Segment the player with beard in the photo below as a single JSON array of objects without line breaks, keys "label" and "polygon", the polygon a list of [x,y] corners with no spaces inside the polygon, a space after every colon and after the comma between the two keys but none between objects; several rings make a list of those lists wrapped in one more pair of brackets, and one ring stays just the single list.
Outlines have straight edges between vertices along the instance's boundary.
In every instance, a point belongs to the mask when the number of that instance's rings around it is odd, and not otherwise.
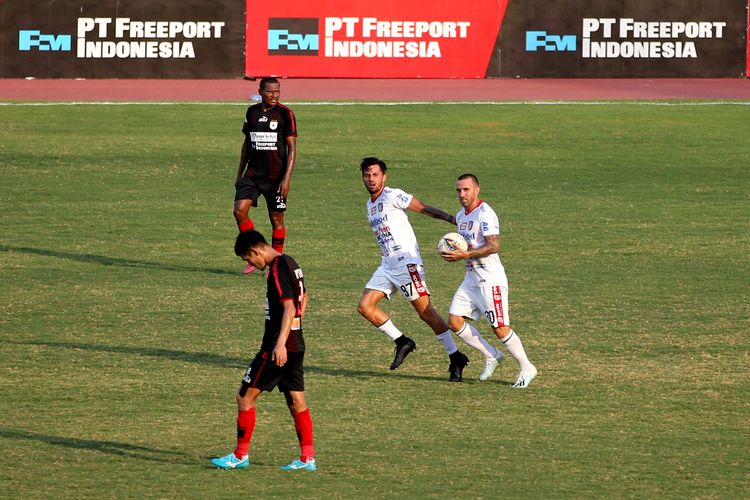
[{"label": "player with beard", "polygon": [[[462,373],[469,360],[455,345],[448,323],[439,315],[432,305],[425,277],[425,272],[418,244],[406,212],[408,210],[452,223],[456,223],[454,217],[438,209],[425,204],[412,195],[401,190],[387,187],[387,165],[376,157],[367,157],[362,160],[360,167],[364,185],[370,195],[366,205],[368,220],[381,250],[381,263],[365,286],[358,307],[358,312],[395,343],[395,357],[389,369],[394,370],[402,364],[407,355],[416,349],[416,343],[399,330],[378,303],[384,298],[389,298],[393,292],[400,291],[412,305],[422,321],[429,325],[449,356],[449,381],[462,382]],[[494,349],[481,336],[468,332],[458,337],[490,358]]]},{"label": "player with beard", "polygon": [[[465,277],[455,294],[449,310],[449,323],[451,330],[460,336],[466,331],[476,332],[476,330],[465,318],[476,320],[484,316],[502,343],[519,364],[520,371],[513,388],[527,388],[537,375],[537,369],[529,360],[520,338],[510,326],[508,298],[508,281],[504,267],[499,259],[500,237],[500,224],[498,216],[488,204],[479,198],[480,188],[478,178],[472,174],[463,174],[456,180],[456,192],[462,208],[455,217],[457,232],[465,238],[468,244],[468,249],[441,253],[442,257],[449,262],[464,260],[466,267]],[[482,377],[491,375],[503,355],[499,355],[494,359],[488,359]]]}]

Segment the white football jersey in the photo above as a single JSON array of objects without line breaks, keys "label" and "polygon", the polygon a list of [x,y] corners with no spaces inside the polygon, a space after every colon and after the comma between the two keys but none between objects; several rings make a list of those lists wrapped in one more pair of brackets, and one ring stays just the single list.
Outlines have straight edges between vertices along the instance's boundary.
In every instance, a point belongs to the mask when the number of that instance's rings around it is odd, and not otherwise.
[{"label": "white football jersey", "polygon": [[369,223],[381,250],[382,258],[382,265],[389,268],[394,268],[411,264],[422,265],[422,260],[417,240],[406,213],[413,196],[399,189],[392,189],[387,186],[375,201],[368,199],[366,206]]},{"label": "white football jersey", "polygon": [[[500,220],[494,211],[489,205],[482,201],[473,211],[467,214],[463,208],[456,215],[457,232],[466,239],[469,249],[479,248],[485,244],[485,236],[500,235]],[[497,252],[485,257],[466,259],[467,277],[471,276],[477,284],[487,282],[494,282],[505,277],[505,271]]]}]

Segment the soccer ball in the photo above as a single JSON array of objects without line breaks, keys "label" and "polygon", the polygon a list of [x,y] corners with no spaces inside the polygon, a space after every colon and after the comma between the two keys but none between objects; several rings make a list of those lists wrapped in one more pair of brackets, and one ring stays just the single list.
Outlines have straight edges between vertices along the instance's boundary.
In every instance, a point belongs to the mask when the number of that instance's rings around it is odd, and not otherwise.
[{"label": "soccer ball", "polygon": [[438,252],[442,253],[446,252],[450,252],[456,250],[462,250],[464,251],[468,249],[468,244],[464,238],[460,234],[453,232],[445,234],[438,242],[437,247]]}]

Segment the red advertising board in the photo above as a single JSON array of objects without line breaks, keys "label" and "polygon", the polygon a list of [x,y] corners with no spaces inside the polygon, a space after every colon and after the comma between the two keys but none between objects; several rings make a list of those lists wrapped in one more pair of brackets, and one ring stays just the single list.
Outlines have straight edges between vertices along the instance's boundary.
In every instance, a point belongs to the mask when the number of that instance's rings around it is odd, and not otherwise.
[{"label": "red advertising board", "polygon": [[422,0],[408,0],[373,2],[369,0],[293,0],[275,3],[247,0],[245,72],[248,77],[275,75],[294,77],[415,78],[484,78],[498,35],[508,0],[478,0],[458,5],[453,2],[434,2],[427,4]]}]

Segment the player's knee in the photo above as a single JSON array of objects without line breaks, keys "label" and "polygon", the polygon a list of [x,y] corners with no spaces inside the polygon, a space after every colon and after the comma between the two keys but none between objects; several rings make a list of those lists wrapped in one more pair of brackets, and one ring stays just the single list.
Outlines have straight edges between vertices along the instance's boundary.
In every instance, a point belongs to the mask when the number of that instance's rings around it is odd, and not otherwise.
[{"label": "player's knee", "polygon": [[284,221],[284,214],[280,212],[270,212],[269,215],[270,222],[274,230],[275,229],[281,229],[285,228]]},{"label": "player's knee", "polygon": [[304,398],[298,397],[293,397],[290,392],[285,392],[284,394],[288,408],[293,415],[299,413],[303,411],[307,408]]},{"label": "player's knee", "polygon": [[434,316],[431,311],[428,310],[418,311],[419,318],[424,322],[429,324],[430,323],[434,320]]},{"label": "player's knee", "polygon": [[498,339],[502,340],[506,338],[510,333],[511,331],[511,327],[509,326],[499,326],[494,328],[494,332]]},{"label": "player's knee", "polygon": [[240,221],[247,217],[248,213],[248,210],[239,207],[235,207],[233,210],[233,214],[236,220]]},{"label": "player's knee", "polygon": [[372,307],[367,303],[363,300],[360,300],[360,301],[357,307],[357,312],[361,315],[366,318],[368,318],[372,309]]},{"label": "player's knee", "polygon": [[431,304],[424,308],[425,309],[418,310],[418,314],[421,320],[431,325],[434,323],[442,322],[442,318],[440,316]]},{"label": "player's knee", "polygon": [[236,400],[238,405],[238,409],[243,410],[250,409],[248,408],[252,405],[247,400],[246,395],[244,395],[240,393],[239,392],[236,396]]},{"label": "player's knee", "polygon": [[451,314],[449,317],[448,321],[449,327],[453,332],[458,332],[463,326],[464,321],[462,317],[453,315]]}]

